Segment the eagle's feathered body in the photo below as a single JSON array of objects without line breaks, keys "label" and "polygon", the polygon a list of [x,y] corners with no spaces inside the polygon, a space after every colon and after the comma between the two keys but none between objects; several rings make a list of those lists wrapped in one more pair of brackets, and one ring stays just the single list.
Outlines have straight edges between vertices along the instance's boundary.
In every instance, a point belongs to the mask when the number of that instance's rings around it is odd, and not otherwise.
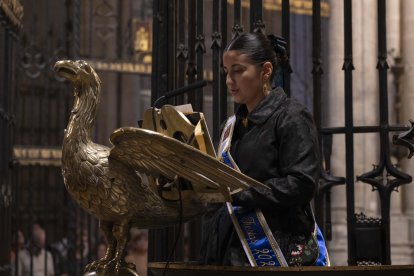
[{"label": "eagle's feathered body", "polygon": [[[91,140],[90,133],[95,121],[100,95],[100,82],[99,78],[92,68],[83,61],[60,61],[55,66],[58,73],[72,82],[74,86],[75,101],[64,137],[62,151],[62,172],[66,188],[75,201],[88,212],[100,220],[101,227],[109,243],[108,251],[104,259],[93,263],[87,266],[87,271],[100,270],[104,274],[109,272],[114,273],[114,269],[119,270],[123,265],[122,254],[129,235],[130,227],[149,228],[165,226],[178,222],[179,211],[180,207],[178,202],[169,202],[162,199],[148,184],[145,177],[143,177],[131,167],[115,159],[110,157],[110,148],[95,143]],[[200,212],[200,208],[187,208],[184,214],[184,221]]]},{"label": "eagle's feathered body", "polygon": [[[153,131],[129,127],[117,129],[110,135],[110,140],[114,147],[110,148],[94,143],[91,139],[90,133],[95,121],[100,95],[100,80],[94,70],[83,61],[60,61],[54,66],[58,73],[73,83],[75,100],[67,128],[64,136],[62,152],[62,172],[66,188],[75,201],[83,208],[100,220],[100,227],[108,241],[109,246],[105,258],[87,265],[86,271],[100,271],[104,274],[114,275],[128,266],[123,261],[123,252],[129,237],[130,227],[147,228],[163,227],[180,222],[179,215],[185,221],[205,212],[207,207],[201,202],[220,202],[231,200],[230,191],[242,190],[254,186],[268,189],[270,188],[236,171],[220,162],[214,157],[204,153],[174,139]],[[160,197],[156,185],[150,185],[146,176],[139,173],[145,173],[157,179],[161,176],[171,180],[180,177],[192,182],[193,189],[182,192],[182,203],[177,200],[166,200]]]}]

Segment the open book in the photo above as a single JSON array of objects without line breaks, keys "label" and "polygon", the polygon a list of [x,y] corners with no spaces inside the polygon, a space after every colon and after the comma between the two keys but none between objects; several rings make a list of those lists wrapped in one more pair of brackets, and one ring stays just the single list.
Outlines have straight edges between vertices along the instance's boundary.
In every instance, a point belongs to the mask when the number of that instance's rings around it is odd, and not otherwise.
[{"label": "open book", "polygon": [[203,113],[193,111],[190,105],[176,107],[169,105],[165,105],[159,109],[152,108],[145,111],[141,128],[128,127],[117,129],[110,138],[114,147],[111,151],[110,156],[132,167],[136,170],[149,176],[148,178],[150,186],[166,200],[178,200],[180,195],[178,189],[180,189],[184,200],[196,200],[207,203],[218,202],[231,202],[231,194],[247,189],[252,186],[268,187],[257,181],[229,167],[217,159],[216,155]]}]

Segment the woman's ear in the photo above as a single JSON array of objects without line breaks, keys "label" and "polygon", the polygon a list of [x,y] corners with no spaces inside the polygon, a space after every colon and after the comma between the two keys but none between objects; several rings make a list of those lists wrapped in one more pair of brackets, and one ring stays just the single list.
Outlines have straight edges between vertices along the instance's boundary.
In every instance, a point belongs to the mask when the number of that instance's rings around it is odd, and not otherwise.
[{"label": "woman's ear", "polygon": [[263,66],[263,70],[264,74],[269,76],[269,78],[273,71],[273,66],[271,62],[268,61],[264,63]]},{"label": "woman's ear", "polygon": [[262,71],[263,80],[265,84],[269,81],[273,71],[273,64],[272,66],[271,62],[266,62],[263,64]]}]

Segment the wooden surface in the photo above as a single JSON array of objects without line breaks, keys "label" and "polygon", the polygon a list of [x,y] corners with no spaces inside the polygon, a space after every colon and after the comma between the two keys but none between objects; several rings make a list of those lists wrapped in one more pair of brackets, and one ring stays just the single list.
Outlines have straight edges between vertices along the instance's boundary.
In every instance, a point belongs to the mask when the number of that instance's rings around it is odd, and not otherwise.
[{"label": "wooden surface", "polygon": [[[268,267],[254,268],[214,266],[206,266],[181,263],[170,263],[165,275],[168,276],[181,276],[194,275],[199,276],[226,275],[250,275],[259,276],[263,275],[292,276],[300,275],[313,276],[320,275],[327,276],[331,275],[336,276],[344,275],[361,276],[374,276],[381,275],[404,276],[414,276],[414,265],[371,266],[344,266],[322,267],[299,267],[279,268]],[[149,263],[148,270],[148,276],[161,276],[165,267],[165,263],[155,263]]]}]

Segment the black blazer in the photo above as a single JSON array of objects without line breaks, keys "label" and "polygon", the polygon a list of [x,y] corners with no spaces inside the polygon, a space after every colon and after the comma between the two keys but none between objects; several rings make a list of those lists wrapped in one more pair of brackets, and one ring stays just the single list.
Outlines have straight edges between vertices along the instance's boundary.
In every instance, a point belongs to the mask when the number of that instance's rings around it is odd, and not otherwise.
[{"label": "black blazer", "polygon": [[[317,187],[320,170],[319,154],[317,132],[312,117],[305,107],[296,101],[287,97],[282,88],[277,88],[270,92],[258,106],[247,115],[246,105],[241,105],[236,113],[236,123],[230,152],[241,171],[245,174],[269,186],[271,190],[251,188],[233,196],[233,204],[253,208],[260,208],[263,213],[272,232],[281,232],[295,234],[301,233],[310,234],[314,228],[314,220],[310,208],[310,204]],[[226,209],[223,207],[209,215],[205,222],[202,255],[204,263],[215,264],[229,264],[224,260],[231,255],[234,248],[238,248],[242,251],[241,245]],[[248,118],[247,128],[242,122],[242,118]]]}]

